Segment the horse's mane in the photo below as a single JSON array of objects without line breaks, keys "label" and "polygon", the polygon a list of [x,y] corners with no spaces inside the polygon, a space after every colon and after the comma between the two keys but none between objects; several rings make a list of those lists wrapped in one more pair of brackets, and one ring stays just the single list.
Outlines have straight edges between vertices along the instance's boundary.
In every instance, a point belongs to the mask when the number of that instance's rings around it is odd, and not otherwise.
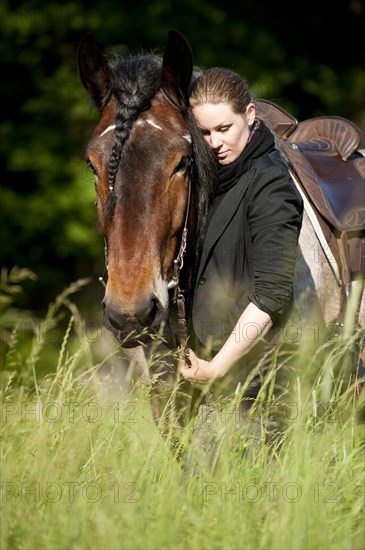
[{"label": "horse's mane", "polygon": [[[115,127],[115,139],[109,163],[109,185],[112,189],[118,168],[122,151],[123,145],[128,138],[134,123],[141,112],[149,109],[152,100],[161,86],[161,75],[162,59],[160,55],[148,54],[124,58],[114,53],[109,57],[108,61],[110,84],[110,93],[114,95],[117,100]],[[197,225],[196,258],[199,257],[207,216],[208,206],[211,199],[217,176],[217,165],[213,153],[206,143],[189,109],[185,109],[182,113],[186,121],[188,129],[191,134],[194,160],[193,185],[197,203]],[[108,195],[113,203],[115,199],[113,192]],[[112,209],[112,205],[108,206]]]},{"label": "horse's mane", "polygon": [[116,174],[119,164],[123,145],[128,138],[134,122],[142,111],[149,109],[153,98],[157,92],[160,86],[160,78],[162,61],[160,57],[153,55],[147,55],[123,58],[116,54],[113,54],[108,61],[110,79],[111,91],[117,100],[115,126],[115,139],[109,164],[109,186],[113,187]]}]

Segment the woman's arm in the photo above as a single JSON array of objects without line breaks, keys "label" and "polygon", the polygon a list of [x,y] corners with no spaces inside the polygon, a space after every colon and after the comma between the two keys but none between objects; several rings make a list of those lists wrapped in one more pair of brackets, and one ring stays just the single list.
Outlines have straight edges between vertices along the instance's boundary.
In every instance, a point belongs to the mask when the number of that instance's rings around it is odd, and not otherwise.
[{"label": "woman's arm", "polygon": [[302,200],[286,169],[267,159],[260,167],[260,176],[250,188],[248,218],[251,239],[255,253],[254,264],[254,275],[255,289],[248,296],[250,302],[239,318],[232,332],[215,357],[209,362],[199,359],[192,351],[188,355],[188,360],[183,362],[179,369],[186,380],[202,383],[222,377],[249,351],[265,336],[272,326],[274,321],[281,319],[290,303],[291,298],[298,239],[302,218]]},{"label": "woman's arm", "polygon": [[189,350],[187,359],[180,364],[180,371],[183,377],[188,381],[200,383],[208,382],[217,378],[222,378],[234,365],[241,358],[266,335],[272,326],[272,321],[269,315],[260,309],[251,302],[243,312],[236,324],[232,332],[220,350],[210,362],[198,358],[193,352]]}]

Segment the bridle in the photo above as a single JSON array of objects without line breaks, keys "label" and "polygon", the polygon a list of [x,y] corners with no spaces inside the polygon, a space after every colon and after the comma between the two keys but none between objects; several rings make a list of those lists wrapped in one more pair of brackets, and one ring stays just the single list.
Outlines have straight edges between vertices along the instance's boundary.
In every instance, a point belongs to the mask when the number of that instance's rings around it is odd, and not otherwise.
[{"label": "bridle", "polygon": [[191,194],[191,185],[193,170],[193,158],[190,158],[189,163],[189,171],[188,190],[187,205],[186,209],[184,225],[179,252],[176,258],[173,263],[173,271],[171,279],[168,281],[167,286],[168,290],[174,289],[174,294],[173,299],[174,303],[180,290],[179,287],[179,274],[183,267],[184,263],[184,255],[186,251],[187,244],[188,226],[188,220],[190,212]]},{"label": "bridle", "polygon": [[184,291],[180,288],[179,281],[180,273],[184,264],[184,257],[187,245],[188,227],[188,221],[190,212],[191,200],[191,190],[193,174],[193,159],[191,156],[189,164],[188,194],[184,225],[179,252],[173,263],[173,271],[171,279],[168,281],[167,286],[168,290],[173,290],[173,294],[171,300],[173,304],[176,304],[177,312],[177,319],[178,333],[177,335],[180,345],[184,346],[188,335],[187,330],[187,326],[185,302]]},{"label": "bridle", "polygon": [[[184,265],[184,256],[187,248],[188,226],[188,221],[190,213],[191,202],[193,170],[194,162],[192,156],[189,160],[188,193],[184,224],[179,251],[177,256],[173,262],[173,269],[171,278],[167,282],[167,287],[168,291],[173,290],[171,298],[171,302],[177,306],[177,320],[179,332],[178,337],[180,344],[184,344],[187,337],[187,327],[184,291],[180,287],[179,281],[180,279],[180,273]],[[105,269],[108,273],[108,249],[105,234],[104,236],[104,247]],[[106,287],[103,277],[99,277],[99,280],[104,287]],[[109,186],[110,191],[113,191],[113,186]]]}]

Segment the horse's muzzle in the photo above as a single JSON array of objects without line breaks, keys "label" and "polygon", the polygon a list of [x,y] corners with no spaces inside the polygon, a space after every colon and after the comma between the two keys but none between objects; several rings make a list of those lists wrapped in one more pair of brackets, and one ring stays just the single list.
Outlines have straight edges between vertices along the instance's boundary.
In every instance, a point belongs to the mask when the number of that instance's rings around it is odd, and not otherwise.
[{"label": "horse's muzzle", "polygon": [[141,300],[132,308],[126,308],[112,301],[105,297],[103,301],[103,322],[106,328],[114,333],[120,341],[124,341],[123,345],[128,346],[129,338],[135,342],[137,340],[143,342],[147,341],[150,334],[155,334],[159,331],[161,324],[166,318],[166,311],[159,300],[156,296],[151,296],[147,299]]}]

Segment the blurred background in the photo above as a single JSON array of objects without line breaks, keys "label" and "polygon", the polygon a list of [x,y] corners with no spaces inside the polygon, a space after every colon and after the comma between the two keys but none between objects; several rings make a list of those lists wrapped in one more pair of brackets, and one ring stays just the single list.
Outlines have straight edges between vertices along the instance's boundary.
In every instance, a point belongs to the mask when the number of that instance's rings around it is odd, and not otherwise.
[{"label": "blurred background", "polygon": [[[9,295],[4,304],[28,309],[40,315],[59,292],[78,278],[91,277],[91,282],[80,291],[78,299],[85,314],[100,319],[103,290],[97,278],[104,273],[103,243],[97,226],[92,175],[85,165],[83,154],[98,113],[90,112],[88,99],[78,80],[74,55],[79,41],[90,30],[106,52],[115,47],[126,54],[152,50],[163,52],[169,28],[183,32],[191,44],[196,65],[228,67],[246,76],[256,97],[274,100],[300,120],[320,115],[339,115],[350,119],[365,131],[365,75],[363,37],[365,26],[365,8],[362,0],[319,0],[302,3],[285,0],[236,0],[228,3],[217,0],[80,0],[71,1],[0,1],[1,33],[1,102],[0,144],[1,220],[0,225],[2,284],[3,291]],[[30,269],[34,276],[15,274],[15,280],[23,278],[22,293],[7,284],[8,273],[14,266]]]}]

